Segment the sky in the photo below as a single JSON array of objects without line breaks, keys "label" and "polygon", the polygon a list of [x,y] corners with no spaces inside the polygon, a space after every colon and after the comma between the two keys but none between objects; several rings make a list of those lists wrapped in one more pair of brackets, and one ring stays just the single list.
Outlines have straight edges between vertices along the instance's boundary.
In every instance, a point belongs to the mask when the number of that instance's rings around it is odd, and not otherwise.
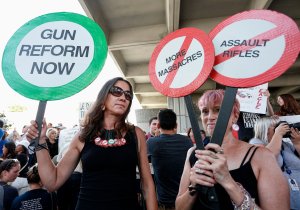
[{"label": "sky", "polygon": [[[3,52],[8,41],[15,32],[23,25],[27,22],[41,15],[57,12],[71,12],[81,14],[86,16],[80,4],[77,0],[27,0],[23,1],[17,0],[1,1],[0,12],[0,26],[1,30],[0,35],[0,56],[1,60],[0,87],[0,113],[4,113],[9,123],[13,123],[12,129],[16,128],[18,132],[21,131],[22,125],[29,124],[30,120],[35,119],[39,103],[39,101],[26,98],[12,89],[4,79],[2,71],[2,58]],[[115,66],[113,61],[108,54],[104,67],[96,79],[87,87],[85,89],[74,95],[64,99],[53,101],[47,101],[45,116],[46,121],[53,124],[62,123],[67,127],[71,127],[76,124],[78,124],[79,114],[79,106],[80,102],[93,102],[96,98],[99,91],[102,86],[108,79],[122,75],[118,68]],[[129,117],[129,122],[136,124],[135,115],[134,110],[141,108],[135,97]],[[13,113],[7,111],[9,106],[13,106],[15,105],[20,105],[26,107],[27,111],[20,113],[17,112]]]}]

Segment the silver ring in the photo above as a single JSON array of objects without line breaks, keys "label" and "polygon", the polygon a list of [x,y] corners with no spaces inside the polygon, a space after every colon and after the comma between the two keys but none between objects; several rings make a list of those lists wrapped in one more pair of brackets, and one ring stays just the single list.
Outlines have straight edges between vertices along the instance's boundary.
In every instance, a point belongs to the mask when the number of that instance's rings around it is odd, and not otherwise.
[{"label": "silver ring", "polygon": [[217,151],[217,154],[224,154],[224,150],[223,149],[219,149],[221,150]]},{"label": "silver ring", "polygon": [[199,174],[203,174],[204,171],[199,168],[196,168],[195,171],[195,173]]}]

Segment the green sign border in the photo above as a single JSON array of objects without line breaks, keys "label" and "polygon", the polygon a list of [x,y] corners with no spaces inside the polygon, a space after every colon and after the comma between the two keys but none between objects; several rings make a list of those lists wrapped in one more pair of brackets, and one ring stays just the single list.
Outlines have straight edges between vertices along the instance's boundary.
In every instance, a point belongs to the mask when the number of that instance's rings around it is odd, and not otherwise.
[{"label": "green sign border", "polygon": [[[105,35],[99,25],[89,18],[79,14],[67,12],[60,12],[56,13],[51,13],[40,16],[28,22],[18,29],[10,39],[7,44],[4,51],[2,61],[2,69],[4,77],[8,83],[15,91],[28,98],[44,101],[51,100],[59,100],[71,96],[85,88],[95,80],[103,68],[107,55],[107,44]],[[77,78],[67,84],[57,87],[41,87],[33,85],[22,78],[19,74],[15,66],[15,57],[17,48],[22,39],[33,29],[45,23],[55,21],[67,21],[79,24],[89,32],[93,39],[94,43],[94,55],[92,61],[86,70]]]}]

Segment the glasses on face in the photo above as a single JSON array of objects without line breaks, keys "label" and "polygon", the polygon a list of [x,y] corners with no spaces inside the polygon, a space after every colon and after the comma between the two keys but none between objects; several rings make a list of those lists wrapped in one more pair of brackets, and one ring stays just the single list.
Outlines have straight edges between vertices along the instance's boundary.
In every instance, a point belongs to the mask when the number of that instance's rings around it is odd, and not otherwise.
[{"label": "glasses on face", "polygon": [[116,86],[114,86],[110,89],[109,94],[110,92],[113,96],[118,97],[122,96],[123,93],[125,95],[125,99],[129,101],[131,101],[133,97],[130,91],[125,91],[121,88]]}]

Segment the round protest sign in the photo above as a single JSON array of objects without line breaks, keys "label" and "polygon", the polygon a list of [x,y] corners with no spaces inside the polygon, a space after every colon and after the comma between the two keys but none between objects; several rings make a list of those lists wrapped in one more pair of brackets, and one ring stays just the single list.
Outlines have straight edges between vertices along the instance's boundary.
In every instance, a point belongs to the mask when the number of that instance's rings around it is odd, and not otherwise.
[{"label": "round protest sign", "polygon": [[295,61],[299,53],[300,43],[300,38],[298,26],[292,19],[287,16],[277,12],[268,10],[251,10],[234,15],[219,24],[213,29],[209,35],[213,41],[216,56],[214,66],[210,76],[215,81],[226,86],[237,87],[250,87],[259,85],[270,81],[276,78],[285,72]]},{"label": "round protest sign", "polygon": [[85,16],[73,13],[59,12],[61,13],[52,13],[40,16],[28,22],[18,29],[10,39],[7,44],[3,54],[2,67],[4,76],[9,85],[16,91],[22,95],[29,98],[43,101],[56,100],[68,97],[80,91],[89,85],[99,74],[104,64],[107,54],[107,45],[104,33],[97,23]]},{"label": "round protest sign", "polygon": [[196,28],[184,28],[175,31],[164,37],[156,47],[151,57],[149,65],[149,74],[151,82],[155,89],[164,95],[171,97],[179,97],[188,95],[200,87],[205,82],[211,71],[214,61],[214,48],[210,38],[202,31]]}]

